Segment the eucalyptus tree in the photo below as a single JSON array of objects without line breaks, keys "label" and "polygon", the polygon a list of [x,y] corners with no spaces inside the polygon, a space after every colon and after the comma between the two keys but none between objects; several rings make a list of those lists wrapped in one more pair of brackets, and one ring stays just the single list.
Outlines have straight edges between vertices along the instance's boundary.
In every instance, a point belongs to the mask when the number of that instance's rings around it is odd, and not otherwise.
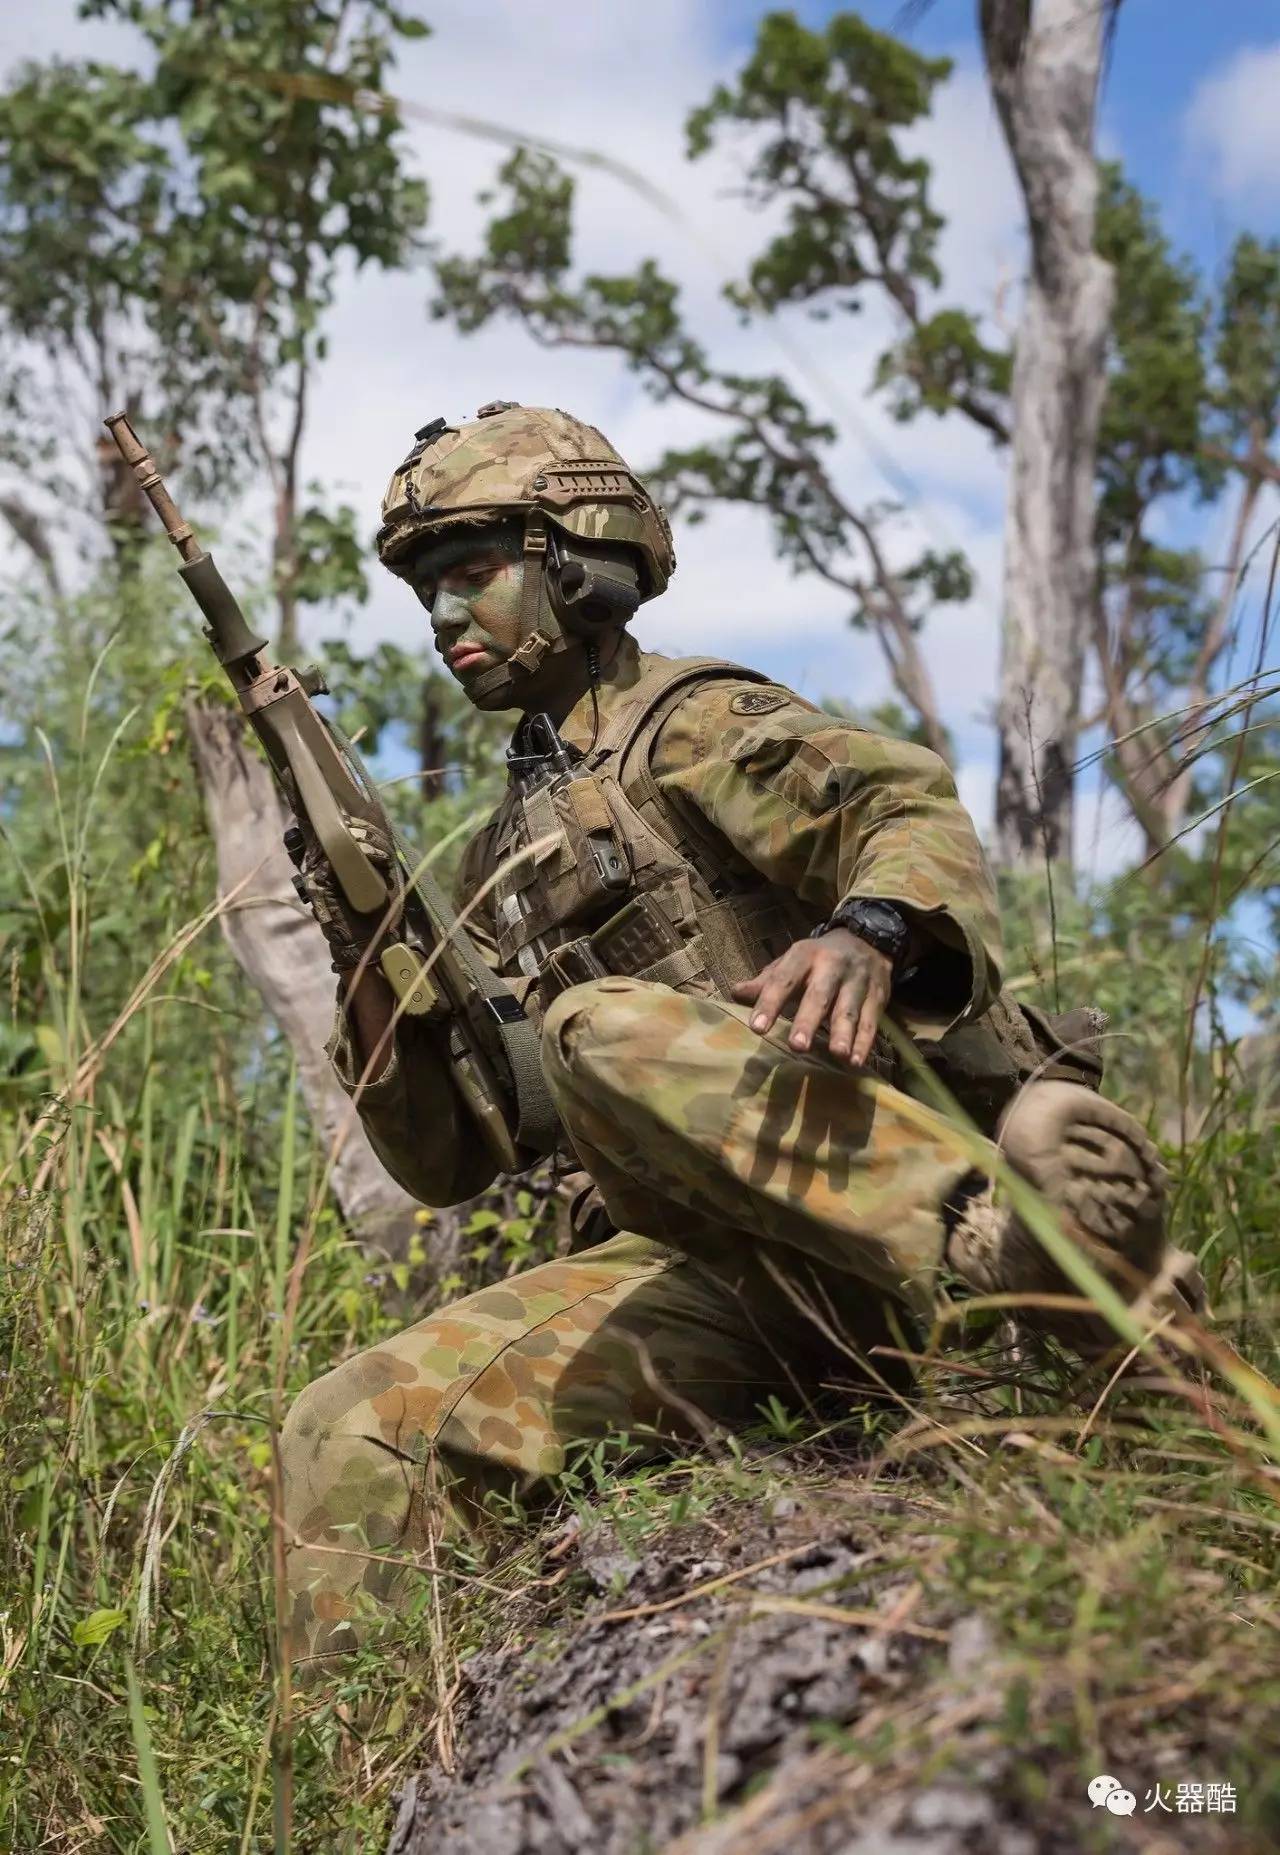
[{"label": "eucalyptus tree", "polygon": [[[687,326],[677,286],[652,259],[625,275],[580,275],[573,261],[573,180],[548,156],[523,149],[504,164],[479,256],[439,256],[434,311],[469,332],[502,315],[517,318],[539,344],[613,350],[657,401],[679,401],[709,416],[707,440],[667,451],[646,471],[673,509],[695,520],[716,504],[752,505],[767,518],[777,552],[797,573],[812,573],[847,596],[850,624],[874,638],[913,731],[944,755],[950,746],[922,632],[937,609],[969,598],[974,583],[968,563],[953,547],[924,545],[904,558],[902,509],[891,500],[862,503],[847,489],[836,457],[837,423],[810,403],[790,373],[744,373],[722,366]],[[888,308],[895,337],[870,371],[867,386],[888,393],[896,417],[954,413],[976,422],[995,444],[1004,441],[1008,357],[989,342],[978,317],[940,301],[939,217],[930,200],[930,169],[913,142],[952,66],[946,58],[928,58],[847,12],[811,29],[789,13],[766,15],[744,66],[688,119],[688,154],[693,161],[728,142],[738,154],[747,199],[784,220],[728,296],[748,320],[794,306],[816,318],[855,317],[872,303]]]},{"label": "eucalyptus tree", "polygon": [[[71,507],[118,524],[137,519],[137,497],[96,420],[124,405],[181,456],[185,480],[213,492],[244,488],[262,471],[270,486],[273,583],[282,653],[295,649],[300,603],[359,591],[360,555],[350,511],[326,512],[300,480],[310,390],[327,346],[325,319],[347,266],[401,267],[414,258],[427,211],[426,185],[407,169],[395,113],[351,109],[351,94],[383,83],[397,40],[426,30],[385,0],[225,0],[214,8],[188,0],[84,0],[82,17],[118,22],[129,62],[56,59],[23,67],[0,97],[0,317],[12,390],[6,413],[5,463],[23,462],[19,428],[68,457],[93,456],[97,493],[77,493],[64,468],[54,483]],[[65,430],[67,409],[83,426]]]}]

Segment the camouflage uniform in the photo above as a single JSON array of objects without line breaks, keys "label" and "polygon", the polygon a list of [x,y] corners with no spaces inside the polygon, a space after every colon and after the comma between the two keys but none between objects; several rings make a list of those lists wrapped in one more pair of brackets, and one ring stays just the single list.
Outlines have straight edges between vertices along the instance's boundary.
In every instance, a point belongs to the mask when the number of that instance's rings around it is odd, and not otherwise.
[{"label": "camouflage uniform", "polygon": [[[806,1056],[787,1048],[785,1020],[762,1038],[748,1028],[749,1011],[696,977],[677,986],[621,974],[567,987],[550,1001],[543,1025],[543,1066],[568,1138],[599,1192],[582,1234],[617,1233],[462,1300],[335,1369],[296,1401],[284,1437],[297,1648],[317,1654],[348,1641],[363,1600],[386,1597],[397,1573],[374,1555],[426,1554],[443,1527],[476,1526],[487,1491],[532,1495],[561,1469],[574,1443],[614,1432],[654,1437],[747,1421],[773,1390],[793,1407],[856,1373],[855,1359],[929,1302],[948,1233],[948,1207],[974,1173],[974,1150],[917,1098],[885,1045],[863,1075],[833,1063],[819,1041]],[[823,715],[785,690],[731,677],[694,685],[667,715],[648,760],[667,822],[692,820],[797,910],[792,937],[851,895],[885,898],[911,917],[929,946],[917,987],[893,1012],[985,1129],[1035,1065],[1074,1060],[1038,1025],[999,997],[999,932],[990,872],[948,770],[932,753]],[[331,1054],[384,1165],[412,1193],[431,1205],[458,1202],[488,1185],[493,1166],[462,1122],[435,1029],[403,1019],[388,1069],[363,1088],[341,1012]],[[626,637],[599,693],[602,727],[656,662]],[[465,899],[494,875],[507,805],[470,845],[459,886]],[[491,892],[470,922],[497,964],[500,929]],[[564,738],[585,751],[594,732],[591,702],[582,701],[563,724]]]}]

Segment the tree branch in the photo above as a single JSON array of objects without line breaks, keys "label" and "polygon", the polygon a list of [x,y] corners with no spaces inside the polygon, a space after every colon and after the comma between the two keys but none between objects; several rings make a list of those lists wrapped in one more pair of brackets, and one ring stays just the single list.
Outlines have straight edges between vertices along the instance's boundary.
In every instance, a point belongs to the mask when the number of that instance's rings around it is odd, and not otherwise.
[{"label": "tree branch", "polygon": [[2,494],[0,498],[0,512],[14,536],[32,556],[40,570],[53,599],[60,602],[63,596],[59,570],[43,524],[38,515],[12,494]]}]

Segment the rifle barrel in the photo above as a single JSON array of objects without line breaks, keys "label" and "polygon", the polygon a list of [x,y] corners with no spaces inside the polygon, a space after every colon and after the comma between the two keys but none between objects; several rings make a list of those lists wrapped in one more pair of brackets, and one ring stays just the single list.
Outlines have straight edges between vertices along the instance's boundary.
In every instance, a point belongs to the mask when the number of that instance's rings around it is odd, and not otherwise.
[{"label": "rifle barrel", "polygon": [[136,435],[125,412],[106,417],[104,422],[124,460],[134,472],[136,480],[155,510],[170,540],[176,547],[184,563],[191,564],[202,558],[203,552],[190,526],[181,516],[151,456]]}]

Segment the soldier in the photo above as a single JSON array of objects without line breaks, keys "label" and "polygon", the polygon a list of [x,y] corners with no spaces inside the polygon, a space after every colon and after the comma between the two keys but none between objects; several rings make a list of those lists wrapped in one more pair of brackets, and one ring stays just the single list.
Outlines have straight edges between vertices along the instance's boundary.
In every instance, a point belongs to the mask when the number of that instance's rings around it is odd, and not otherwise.
[{"label": "soldier", "polygon": [[[1127,1294],[1172,1276],[1163,1230],[1164,1175],[1154,1148],[1132,1118],[1099,1095],[1098,1027],[1084,1012],[1057,1023],[1000,995],[1000,934],[990,873],[949,771],[933,753],[838,720],[747,668],[642,652],[626,627],[637,605],[662,593],[676,564],[665,514],[598,431],[560,412],[494,402],[467,424],[426,426],[386,494],[379,557],[418,594],[447,667],[477,707],[519,711],[507,797],[465,852],[459,886],[472,934],[542,1026],[542,1062],[573,1164],[584,1169],[571,1254],[469,1296],[336,1368],[297,1399],[283,1432],[296,1652],[319,1655],[355,1642],[361,1611],[396,1598],[394,1560],[479,1522],[490,1490],[533,1498],[581,1441],[616,1433],[656,1440],[751,1421],[771,1393],[804,1405],[835,1380],[888,1373],[867,1353],[929,1312],[943,1268],[978,1293],[1072,1292],[991,1184],[992,1146],[931,1106],[918,1070],[880,1030],[887,1012],[1006,1160],[1062,1210],[1065,1229]],[[315,852],[303,875],[343,981],[332,1059],[385,1166],[424,1204],[449,1206],[486,1188],[494,1169],[451,1080],[446,1027],[403,1016],[375,963],[377,923],[353,919]],[[1039,1315],[1086,1355],[1115,1339],[1099,1316]]]}]

